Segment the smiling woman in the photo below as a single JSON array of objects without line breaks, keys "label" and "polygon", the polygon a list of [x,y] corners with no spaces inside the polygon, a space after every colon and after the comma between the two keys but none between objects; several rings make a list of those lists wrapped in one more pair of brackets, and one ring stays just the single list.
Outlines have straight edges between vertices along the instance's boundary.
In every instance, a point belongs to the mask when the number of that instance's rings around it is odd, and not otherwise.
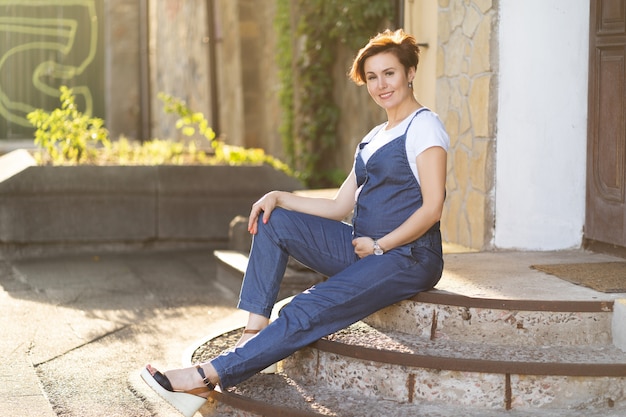
[{"label": "smiling woman", "polygon": [[368,92],[377,104],[386,110],[388,114],[388,122],[385,129],[390,129],[398,125],[400,121],[421,106],[415,99],[411,100],[410,97],[414,97],[412,87],[412,81],[415,75],[415,67],[410,67],[406,74],[404,68],[395,54],[389,52],[377,55],[370,58],[365,66]]},{"label": "smiling woman", "polygon": [[[282,191],[271,191],[252,205],[248,225],[253,241],[238,307],[249,312],[246,328],[234,348],[211,360],[192,367],[162,372],[148,364],[141,373],[144,380],[160,395],[187,416],[191,416],[203,403],[206,396],[219,384],[223,389],[237,384],[316,340],[342,329],[382,308],[432,288],[439,281],[443,269],[442,246],[439,224],[445,193],[446,163],[449,139],[437,116],[417,101],[409,84],[415,75],[419,50],[415,38],[400,30],[393,32],[388,30],[375,36],[359,53],[353,64],[352,77],[359,85],[365,83],[373,100],[385,110],[388,120],[370,131],[357,148],[352,170],[335,196],[331,198],[308,196]],[[290,257],[330,278],[295,296],[270,325],[269,320]],[[341,221],[353,210],[352,225]]]}]

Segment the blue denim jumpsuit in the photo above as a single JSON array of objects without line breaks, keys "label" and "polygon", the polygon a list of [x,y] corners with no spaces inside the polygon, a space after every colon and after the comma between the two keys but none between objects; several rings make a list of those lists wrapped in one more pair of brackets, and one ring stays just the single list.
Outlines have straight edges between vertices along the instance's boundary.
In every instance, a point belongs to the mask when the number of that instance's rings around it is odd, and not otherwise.
[{"label": "blue denim jumpsuit", "polygon": [[280,208],[274,210],[268,223],[258,222],[258,232],[254,237],[238,307],[244,310],[269,317],[275,302],[289,256],[330,278],[296,296],[282,310],[279,317],[242,347],[227,352],[210,361],[219,375],[222,388],[232,386],[250,377],[259,371],[323,337],[344,328],[382,308],[434,287],[441,277],[443,266],[441,239],[438,223],[415,241],[392,249],[380,256],[372,255],[360,259],[354,252],[352,241],[355,237],[366,236],[376,239],[382,237],[399,226],[423,204],[421,189],[406,159],[406,130],[403,135],[393,140],[375,152],[365,165],[360,155],[361,143],[355,162],[355,169],[358,185],[363,186],[355,204],[353,225]]}]

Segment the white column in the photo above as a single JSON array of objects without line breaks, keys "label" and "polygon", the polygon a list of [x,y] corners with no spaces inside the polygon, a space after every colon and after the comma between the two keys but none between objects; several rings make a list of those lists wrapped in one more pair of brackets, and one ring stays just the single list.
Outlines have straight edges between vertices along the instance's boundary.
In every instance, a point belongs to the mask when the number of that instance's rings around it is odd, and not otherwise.
[{"label": "white column", "polygon": [[502,0],[500,4],[499,43],[499,63],[495,207],[496,205],[495,246],[499,248],[533,250],[554,250],[579,247],[582,241],[585,209],[587,114],[589,4],[587,0]]}]

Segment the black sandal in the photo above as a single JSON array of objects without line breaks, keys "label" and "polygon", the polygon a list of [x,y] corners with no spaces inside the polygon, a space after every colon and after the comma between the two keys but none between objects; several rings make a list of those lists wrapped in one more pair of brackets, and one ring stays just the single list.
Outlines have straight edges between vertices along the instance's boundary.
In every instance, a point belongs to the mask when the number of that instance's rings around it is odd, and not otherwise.
[{"label": "black sandal", "polygon": [[142,379],[160,396],[180,412],[186,417],[192,417],[202,406],[207,399],[200,394],[207,394],[214,390],[215,386],[206,376],[203,369],[200,365],[196,365],[196,368],[203,380],[205,387],[200,387],[189,390],[174,390],[168,378],[162,373],[157,371],[153,376],[147,368],[144,368],[141,373]]}]

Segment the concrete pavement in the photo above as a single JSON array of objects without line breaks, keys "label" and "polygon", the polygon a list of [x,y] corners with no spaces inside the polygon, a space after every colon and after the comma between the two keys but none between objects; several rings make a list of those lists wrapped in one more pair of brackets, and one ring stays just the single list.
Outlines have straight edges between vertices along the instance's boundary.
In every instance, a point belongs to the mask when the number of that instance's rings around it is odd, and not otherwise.
[{"label": "concrete pavement", "polygon": [[[149,392],[139,380],[138,371],[147,360],[163,368],[178,367],[184,361],[183,352],[216,329],[244,322],[246,316],[235,309],[237,294],[215,279],[215,262],[210,248],[160,251],[138,251],[114,254],[60,256],[9,261],[0,259],[0,415],[18,417],[24,416],[63,417],[94,416],[178,416]],[[446,273],[465,276],[462,287],[447,288],[446,279],[442,280],[441,289],[472,295],[540,299],[546,297],[561,299],[622,299],[626,294],[603,294],[567,283],[529,268],[533,263],[544,263],[622,260],[617,258],[580,251],[564,251],[549,253],[499,253],[447,254]]]},{"label": "concrete pavement", "polygon": [[186,348],[222,322],[244,317],[234,309],[237,295],[213,280],[215,264],[210,250],[179,251],[71,256],[14,261],[0,261],[0,320],[2,331],[0,342],[0,415],[16,417],[27,416],[165,416],[177,414],[165,407],[154,409],[141,392],[135,391],[133,379],[146,360],[164,367],[179,367]]}]

